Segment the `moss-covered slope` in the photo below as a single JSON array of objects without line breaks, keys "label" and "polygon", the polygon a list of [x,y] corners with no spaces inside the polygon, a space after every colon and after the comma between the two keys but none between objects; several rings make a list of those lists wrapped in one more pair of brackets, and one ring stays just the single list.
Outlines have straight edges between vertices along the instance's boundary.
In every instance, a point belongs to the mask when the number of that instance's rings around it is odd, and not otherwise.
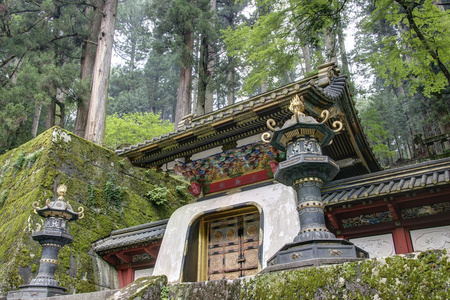
[{"label": "moss-covered slope", "polygon": [[85,218],[74,222],[70,222],[70,232],[74,237],[74,243],[63,248],[60,252],[56,276],[62,286],[68,289],[69,294],[96,291],[92,259],[88,252],[92,242],[109,235],[112,230],[168,218],[175,209],[191,198],[184,183],[152,170],[144,170],[136,168],[110,151],[78,137],[55,126],[31,141],[5,154],[0,157],[0,294],[16,289],[22,284],[27,284],[37,272],[41,251],[40,245],[31,238],[32,233],[39,230],[43,224],[43,219],[33,213],[31,205],[34,201],[38,201],[40,207],[44,206],[45,199],[54,197],[57,186],[63,183],[69,187],[66,198],[75,210],[80,206],[85,207]]}]

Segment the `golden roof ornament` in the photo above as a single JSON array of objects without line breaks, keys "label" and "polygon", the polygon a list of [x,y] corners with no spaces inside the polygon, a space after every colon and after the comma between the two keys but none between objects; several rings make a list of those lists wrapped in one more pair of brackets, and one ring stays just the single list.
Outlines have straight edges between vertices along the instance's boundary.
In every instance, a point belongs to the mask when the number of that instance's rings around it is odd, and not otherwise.
[{"label": "golden roof ornament", "polygon": [[290,104],[289,109],[294,115],[298,123],[299,119],[298,120],[299,116],[305,117],[304,116],[306,115],[303,113],[305,109],[304,99],[303,96],[301,96],[299,97],[297,93],[291,100]]},{"label": "golden roof ornament", "polygon": [[58,199],[64,199],[65,195],[66,197],[67,190],[67,186],[63,184],[59,185],[57,189]]}]

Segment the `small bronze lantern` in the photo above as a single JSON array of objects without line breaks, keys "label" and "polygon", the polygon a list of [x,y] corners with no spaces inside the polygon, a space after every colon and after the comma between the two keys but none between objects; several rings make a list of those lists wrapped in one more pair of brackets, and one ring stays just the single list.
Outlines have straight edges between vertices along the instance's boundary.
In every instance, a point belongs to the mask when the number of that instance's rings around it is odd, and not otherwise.
[{"label": "small bronze lantern", "polygon": [[20,286],[19,290],[9,292],[6,299],[30,299],[43,298],[67,294],[65,288],[60,287],[54,276],[59,250],[65,245],[73,242],[73,236],[68,233],[68,222],[84,218],[83,207],[78,207],[78,213],[74,212],[71,206],[64,197],[68,188],[64,185],[60,185],[57,189],[58,197],[55,201],[46,200],[46,205],[42,208],[37,207],[38,201],[32,204],[35,213],[45,218],[43,230],[32,234],[33,239],[39,242],[43,248],[38,275],[27,285]]},{"label": "small bronze lantern", "polygon": [[324,208],[321,197],[321,188],[324,182],[331,180],[339,173],[339,166],[330,158],[322,154],[322,148],[330,144],[336,133],[343,129],[343,123],[337,120],[332,124],[334,129],[330,129],[325,123],[329,117],[329,113],[326,109],[320,113],[323,121],[319,122],[310,116],[306,116],[303,112],[305,108],[303,97],[296,95],[291,101],[290,109],[293,113],[292,118],[284,123],[283,128],[274,128],[276,122],[270,118],[267,122],[268,128],[272,130],[273,134],[265,133],[261,136],[263,141],[286,153],[286,161],[280,162],[273,177],[282,184],[293,187],[297,193],[298,211],[300,223],[300,230],[293,242],[285,245],[269,260],[267,271],[329,263],[336,263],[364,258],[368,256],[367,252],[355,246],[351,243],[343,239],[339,239],[325,227]]}]

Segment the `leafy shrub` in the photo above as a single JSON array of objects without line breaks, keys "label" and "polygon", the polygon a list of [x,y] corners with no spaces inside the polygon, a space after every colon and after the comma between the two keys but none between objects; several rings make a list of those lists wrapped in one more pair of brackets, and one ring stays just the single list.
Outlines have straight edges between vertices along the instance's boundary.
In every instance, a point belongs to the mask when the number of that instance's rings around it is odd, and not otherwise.
[{"label": "leafy shrub", "polygon": [[169,204],[168,198],[167,197],[170,191],[165,187],[161,185],[157,186],[150,191],[146,193],[145,197],[152,203],[158,206],[165,206]]},{"label": "leafy shrub", "polygon": [[116,185],[114,176],[111,172],[108,176],[109,176],[108,180],[106,181],[104,190],[106,199],[108,204],[113,205],[115,206],[118,211],[120,209],[124,193],[126,188]]}]

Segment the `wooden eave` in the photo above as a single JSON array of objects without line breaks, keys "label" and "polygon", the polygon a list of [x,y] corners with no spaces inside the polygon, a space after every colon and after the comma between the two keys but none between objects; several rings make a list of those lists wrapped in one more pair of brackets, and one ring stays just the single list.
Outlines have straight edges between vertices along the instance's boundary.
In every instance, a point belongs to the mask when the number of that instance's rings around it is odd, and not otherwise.
[{"label": "wooden eave", "polygon": [[[317,118],[323,109],[328,109],[331,113],[331,118],[328,122],[329,127],[337,119],[344,122],[345,130],[335,138],[332,144],[324,149],[325,153],[337,161],[348,161],[336,179],[370,173],[381,169],[371,150],[361,129],[359,120],[352,102],[345,76],[336,76],[326,85],[321,87],[317,84],[322,81],[319,69],[319,73],[296,82],[223,108],[219,110],[192,119],[190,123],[176,131],[116,152],[119,155],[128,157],[134,166],[149,167],[159,166],[171,161],[232,142],[267,131],[266,121],[270,118],[274,119],[279,126],[292,115],[288,109],[289,103],[295,94],[302,95],[305,100],[307,113]],[[327,65],[329,71],[331,65]]]},{"label": "wooden eave", "polygon": [[450,158],[447,158],[423,163],[415,165],[403,167],[345,179],[332,181],[324,185],[322,192],[322,198],[324,203],[328,208],[333,207],[338,207],[351,204],[352,205],[359,203],[381,199],[410,195],[429,190],[434,192],[438,192],[443,189],[450,189]]}]

